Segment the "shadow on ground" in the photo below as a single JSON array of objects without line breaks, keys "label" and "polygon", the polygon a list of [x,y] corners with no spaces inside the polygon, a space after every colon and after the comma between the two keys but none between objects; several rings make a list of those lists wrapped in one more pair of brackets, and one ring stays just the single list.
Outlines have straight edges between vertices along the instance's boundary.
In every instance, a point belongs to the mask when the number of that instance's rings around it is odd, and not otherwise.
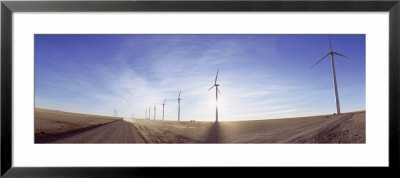
[{"label": "shadow on ground", "polygon": [[218,122],[215,122],[210,128],[207,135],[205,142],[206,143],[221,143],[222,140],[221,139],[220,126]]}]

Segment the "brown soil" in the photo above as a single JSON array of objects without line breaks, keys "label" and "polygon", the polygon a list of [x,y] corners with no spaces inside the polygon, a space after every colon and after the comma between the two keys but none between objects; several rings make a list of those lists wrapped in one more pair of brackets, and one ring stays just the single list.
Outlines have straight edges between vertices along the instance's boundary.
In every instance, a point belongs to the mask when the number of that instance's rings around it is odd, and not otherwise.
[{"label": "brown soil", "polygon": [[84,131],[95,127],[101,125],[109,123],[117,120],[121,120],[123,118],[116,118],[104,116],[93,115],[74,113],[52,110],[35,108],[34,118],[35,120],[34,124],[35,128],[35,142],[41,142],[49,139],[51,140],[54,138],[59,137],[71,132]]},{"label": "brown soil", "polygon": [[138,129],[147,138],[150,143],[239,143],[366,143],[365,132],[365,110],[358,112],[346,113],[339,115],[328,115],[305,117],[295,118],[264,120],[242,121],[221,122],[217,123],[211,122],[187,122],[165,121],[159,121],[135,119],[131,121]]},{"label": "brown soil", "polygon": [[327,115],[293,118],[265,120],[237,121],[221,122],[217,123],[213,122],[163,121],[155,120],[131,119],[121,120],[121,118],[81,114],[41,109],[35,109],[35,143],[135,143],[366,143],[365,111],[346,113],[339,115]]}]

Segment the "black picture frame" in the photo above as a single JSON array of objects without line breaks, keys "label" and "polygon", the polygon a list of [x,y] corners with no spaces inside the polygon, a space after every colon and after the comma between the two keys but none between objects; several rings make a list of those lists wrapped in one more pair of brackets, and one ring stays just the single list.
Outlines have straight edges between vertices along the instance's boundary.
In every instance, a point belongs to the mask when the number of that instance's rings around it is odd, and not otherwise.
[{"label": "black picture frame", "polygon": [[[12,162],[12,71],[12,24],[13,12],[108,12],[113,11],[117,12],[136,11],[178,11],[182,12],[191,11],[213,12],[218,11],[246,11],[250,12],[273,11],[311,12],[319,11],[336,12],[340,11],[347,12],[389,12],[389,120],[389,167],[359,168],[355,167],[343,169],[358,172],[354,174],[368,174],[372,171],[387,172],[398,174],[399,162],[399,111],[400,92],[399,88],[400,72],[400,50],[399,46],[400,36],[400,0],[385,1],[381,0],[343,1],[324,0],[320,1],[309,0],[297,1],[277,0],[265,1],[1,1],[1,8],[1,132],[1,176],[8,177],[126,177],[169,176],[200,175],[209,176],[217,173],[228,174],[235,174],[240,173],[247,176],[255,175],[259,173],[271,175],[278,172],[280,176],[289,175],[294,172],[286,169],[294,169],[298,175],[319,176],[312,168],[292,168],[264,167],[253,168],[209,167],[196,168],[192,167],[179,168],[175,167],[103,167],[99,168],[91,167],[44,168],[13,167]],[[329,175],[340,176],[342,171],[336,171],[331,168],[315,168],[329,171]]]}]

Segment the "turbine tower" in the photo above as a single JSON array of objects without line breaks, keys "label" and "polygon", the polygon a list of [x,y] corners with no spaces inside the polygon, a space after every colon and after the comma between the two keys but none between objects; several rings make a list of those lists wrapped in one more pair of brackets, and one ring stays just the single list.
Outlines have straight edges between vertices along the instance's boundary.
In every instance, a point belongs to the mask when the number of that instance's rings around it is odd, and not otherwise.
[{"label": "turbine tower", "polygon": [[329,36],[329,40],[330,50],[323,58],[318,61],[313,65],[309,68],[311,69],[318,64],[323,60],[329,55],[331,56],[331,63],[332,67],[333,79],[335,94],[335,99],[337,111],[338,116],[339,115],[341,114],[340,110],[340,106],[338,93],[337,84],[335,68],[334,61],[334,55],[337,55],[342,57],[346,59],[352,60],[352,59],[337,52],[332,50],[332,47],[330,35]]},{"label": "turbine tower", "polygon": [[145,111],[145,119],[147,119],[147,108]]},{"label": "turbine tower", "polygon": [[164,101],[162,105],[163,105],[163,117],[162,117],[164,121],[164,110],[165,102],[165,98]]},{"label": "turbine tower", "polygon": [[180,99],[181,89],[180,91],[177,99],[178,101],[178,123],[180,120],[180,105],[181,97]]},{"label": "turbine tower", "polygon": [[154,104],[154,115],[153,113],[154,117],[154,121],[156,118],[156,106]]},{"label": "turbine tower", "polygon": [[219,86],[220,85],[216,83],[217,81],[218,73],[219,69],[218,68],[216,75],[214,85],[207,91],[210,91],[214,86],[216,89],[216,122],[218,122],[218,103],[217,105],[218,101],[218,93],[219,93],[221,94],[218,88]]}]

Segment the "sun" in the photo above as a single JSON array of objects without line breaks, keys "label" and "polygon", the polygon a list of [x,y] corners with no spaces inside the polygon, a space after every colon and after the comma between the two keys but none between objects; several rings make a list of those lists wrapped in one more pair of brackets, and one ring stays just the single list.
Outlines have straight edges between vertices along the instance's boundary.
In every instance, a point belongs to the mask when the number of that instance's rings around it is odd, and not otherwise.
[{"label": "sun", "polygon": [[220,99],[217,100],[219,101],[216,101],[215,96],[213,97],[209,97],[205,102],[210,110],[212,107],[214,111],[216,107],[221,107],[222,103]]}]

